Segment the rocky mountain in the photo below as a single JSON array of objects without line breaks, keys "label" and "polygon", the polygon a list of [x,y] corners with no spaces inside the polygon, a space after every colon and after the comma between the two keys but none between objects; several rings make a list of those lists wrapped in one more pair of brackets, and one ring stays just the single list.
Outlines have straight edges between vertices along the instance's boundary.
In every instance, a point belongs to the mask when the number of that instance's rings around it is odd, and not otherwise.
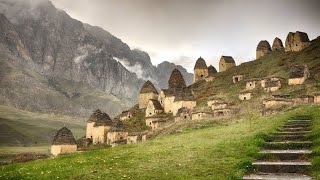
[{"label": "rocky mountain", "polygon": [[[149,55],[141,50],[133,49],[116,37],[99,27],[92,26],[71,18],[66,12],[55,8],[51,1],[43,0],[34,2],[19,0],[14,1],[6,0],[0,0],[0,7],[0,75],[0,103],[31,111],[52,112],[86,116],[94,109],[99,108],[107,112],[112,116],[136,103],[140,88],[146,79],[150,79],[160,88],[165,88],[171,70],[177,66],[171,63],[164,62],[156,67],[152,65]],[[193,76],[180,66],[178,67],[186,78],[186,82],[190,84]]]}]

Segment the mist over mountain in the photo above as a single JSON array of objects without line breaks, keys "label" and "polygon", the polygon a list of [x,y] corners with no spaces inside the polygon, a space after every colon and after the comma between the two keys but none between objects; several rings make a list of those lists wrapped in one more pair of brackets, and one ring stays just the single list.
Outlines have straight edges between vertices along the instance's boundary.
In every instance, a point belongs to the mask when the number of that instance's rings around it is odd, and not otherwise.
[{"label": "mist over mountain", "polygon": [[109,113],[113,116],[137,102],[138,93],[144,81],[151,80],[160,88],[165,88],[171,70],[177,67],[181,70],[188,84],[192,83],[192,75],[180,66],[165,62],[153,67],[148,53],[138,49],[132,49],[118,38],[99,27],[89,25],[73,19],[65,12],[55,8],[51,2],[46,0],[30,1],[21,1],[0,0],[0,65],[1,78],[0,83],[0,103],[31,111],[52,112],[76,115],[86,116],[95,109],[99,108]]}]

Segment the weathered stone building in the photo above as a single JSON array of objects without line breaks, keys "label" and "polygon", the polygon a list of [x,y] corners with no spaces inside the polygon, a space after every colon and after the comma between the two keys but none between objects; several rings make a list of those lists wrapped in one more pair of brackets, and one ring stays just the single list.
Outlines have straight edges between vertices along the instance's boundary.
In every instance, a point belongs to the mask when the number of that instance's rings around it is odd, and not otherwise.
[{"label": "weathered stone building", "polygon": [[296,66],[292,66],[290,70],[288,84],[291,85],[296,85],[303,84],[307,78],[308,78],[310,74],[309,73],[308,68],[305,64],[305,66],[299,65],[294,65]]},{"label": "weathered stone building", "polygon": [[272,49],[274,51],[279,51],[284,50],[284,48],[282,40],[280,38],[276,37],[273,42]]},{"label": "weathered stone building", "polygon": [[148,117],[153,116],[157,114],[159,114],[164,112],[164,110],[159,101],[154,99],[150,99],[147,106],[146,111],[146,112],[145,116]]},{"label": "weathered stone building", "polygon": [[217,73],[217,71],[215,67],[211,65],[208,67],[208,75],[211,76],[212,76]]},{"label": "weathered stone building", "polygon": [[147,81],[142,87],[140,92],[139,101],[139,108],[142,109],[146,108],[149,100],[152,99],[158,99],[158,93],[156,89],[152,83],[150,82],[152,81]]},{"label": "weathered stone building", "polygon": [[205,61],[201,56],[196,62],[194,68],[194,83],[200,80],[204,80],[209,74],[208,72],[208,68]]},{"label": "weathered stone building", "polygon": [[265,109],[276,108],[282,107],[285,106],[290,106],[294,104],[294,101],[292,99],[280,98],[270,98],[272,99],[267,99],[263,100],[263,103],[262,103]]},{"label": "weathered stone building", "polygon": [[192,109],[196,106],[196,102],[191,90],[187,87],[186,86],[185,82],[182,75],[178,69],[174,69],[169,79],[168,84],[168,89],[162,89],[159,96],[159,101],[163,108],[165,113],[171,113],[175,116],[179,109],[183,107],[190,109]]},{"label": "weathered stone building", "polygon": [[178,111],[176,116],[175,119],[176,122],[186,120],[191,120],[192,116],[191,115],[191,110],[186,108],[180,108]]},{"label": "weathered stone building", "polygon": [[244,76],[245,75],[234,75],[233,78],[233,82],[234,84],[242,80],[243,80]]},{"label": "weathered stone building", "polygon": [[144,134],[132,132],[133,133],[129,133],[127,137],[127,144],[133,144],[138,142],[145,141],[146,139],[146,134]]},{"label": "weathered stone building", "polygon": [[250,91],[242,91],[244,92],[240,92],[239,97],[239,99],[243,101],[248,100],[249,100],[253,97],[253,93]]},{"label": "weathered stone building", "polygon": [[292,99],[294,102],[294,104],[310,104],[314,103],[314,96],[305,95],[301,95],[303,96],[296,97]]},{"label": "weathered stone building", "polygon": [[257,47],[256,52],[256,59],[257,59],[266,55],[270,53],[271,52],[271,48],[269,42],[265,40],[261,40],[263,41],[260,41]]},{"label": "weathered stone building", "polygon": [[217,103],[213,103],[211,107],[212,110],[223,109],[227,108],[228,107],[228,103],[224,102],[215,102]]},{"label": "weathered stone building", "polygon": [[68,128],[64,127],[58,131],[53,140],[51,148],[51,154],[53,154],[55,156],[62,154],[72,153],[77,151],[77,146],[76,141],[72,133]]},{"label": "weathered stone building", "polygon": [[213,112],[205,110],[197,110],[199,111],[192,112],[192,120],[197,120],[206,119],[213,118],[214,116]]},{"label": "weathered stone building", "polygon": [[296,31],[295,33],[293,32],[289,32],[289,34],[287,36],[285,43],[285,51],[299,51],[307,47],[311,44],[307,34],[308,33]]},{"label": "weathered stone building", "polygon": [[269,92],[273,92],[279,90],[281,87],[281,82],[282,78],[279,78],[274,77],[270,78],[266,78],[262,80],[261,81],[261,87],[264,88],[264,91]]},{"label": "weathered stone building", "polygon": [[121,144],[126,144],[127,142],[128,131],[126,130],[125,126],[121,120],[116,119],[107,134],[107,144],[113,146],[115,146]]},{"label": "weathered stone building", "polygon": [[133,112],[131,111],[124,111],[119,115],[119,119],[123,121],[124,121],[131,119],[133,116]]},{"label": "weathered stone building", "polygon": [[252,79],[251,79],[246,82],[246,90],[250,90],[254,89],[259,86],[261,86],[261,83],[262,79],[256,78]]},{"label": "weathered stone building", "polygon": [[219,72],[221,72],[226,71],[226,70],[236,66],[234,59],[230,56],[223,56],[220,58],[219,65]]},{"label": "weathered stone building", "polygon": [[87,120],[86,138],[90,138],[91,139],[93,144],[102,144],[106,142],[106,135],[111,127],[113,123],[110,117],[105,113],[103,113],[98,109],[90,116],[88,122]]},{"label": "weathered stone building", "polygon": [[161,127],[162,127],[167,124],[168,121],[166,119],[153,117],[150,117],[146,118],[146,125],[150,127],[153,130],[157,129]]},{"label": "weathered stone building", "polygon": [[320,94],[319,93],[315,93],[314,96],[314,103],[320,103]]},{"label": "weathered stone building", "polygon": [[207,106],[211,108],[213,104],[217,103],[221,103],[226,102],[224,100],[220,98],[214,97],[215,98],[210,98],[207,102]]},{"label": "weathered stone building", "polygon": [[214,109],[213,112],[214,117],[227,117],[233,115],[234,111],[233,109],[227,108],[222,108],[220,109]]}]

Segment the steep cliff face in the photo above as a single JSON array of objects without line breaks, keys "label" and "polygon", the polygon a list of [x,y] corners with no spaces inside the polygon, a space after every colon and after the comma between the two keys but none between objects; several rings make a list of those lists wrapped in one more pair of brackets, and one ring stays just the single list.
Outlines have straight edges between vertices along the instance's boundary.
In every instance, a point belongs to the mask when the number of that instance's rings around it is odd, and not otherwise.
[{"label": "steep cliff face", "polygon": [[[91,26],[71,18],[68,14],[55,8],[51,2],[44,0],[36,2],[19,0],[15,1],[3,0],[0,4],[0,44],[2,69],[0,67],[0,73],[7,75],[2,77],[0,82],[6,82],[6,86],[1,83],[1,103],[13,105],[17,107],[30,110],[68,113],[86,115],[91,112],[93,108],[103,109],[113,115],[136,103],[140,88],[145,80],[151,79],[162,88],[167,80],[167,76],[163,75],[164,69],[153,66],[147,53],[137,49],[131,50],[129,46],[102,28]],[[22,80],[17,83],[17,79]]]}]

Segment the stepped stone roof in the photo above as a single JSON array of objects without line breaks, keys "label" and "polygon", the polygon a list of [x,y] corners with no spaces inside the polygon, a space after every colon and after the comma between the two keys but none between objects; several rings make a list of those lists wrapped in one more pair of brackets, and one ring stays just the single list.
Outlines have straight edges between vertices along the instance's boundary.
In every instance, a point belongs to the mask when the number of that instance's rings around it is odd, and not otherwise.
[{"label": "stepped stone roof", "polygon": [[125,132],[126,130],[124,123],[118,119],[115,119],[113,124],[109,131],[110,132]]},{"label": "stepped stone roof", "polygon": [[148,80],[148,81],[145,82],[141,89],[140,94],[145,93],[153,93],[158,94],[158,93],[156,89],[152,83],[152,82]]},{"label": "stepped stone roof", "polygon": [[214,74],[218,72],[217,71],[214,66],[210,65],[208,68],[208,72],[209,76]]},{"label": "stepped stone roof", "polygon": [[273,50],[281,49],[284,48],[282,41],[282,40],[277,37],[276,37],[273,42],[272,49]]},{"label": "stepped stone roof", "polygon": [[207,66],[205,60],[201,57],[199,58],[198,58],[195,64],[194,70],[197,69],[207,69]]},{"label": "stepped stone roof", "polygon": [[94,125],[95,127],[100,126],[110,126],[112,125],[112,121],[108,114],[104,113],[102,113],[98,108],[89,118],[88,123],[92,122],[96,123]]},{"label": "stepped stone roof", "polygon": [[301,42],[309,42],[310,41],[308,37],[307,33],[298,31],[297,30],[295,34],[300,37]]},{"label": "stepped stone roof", "polygon": [[261,40],[263,41],[260,41],[257,47],[256,51],[263,51],[264,50],[271,51],[271,48],[269,42],[265,40]]},{"label": "stepped stone roof", "polygon": [[305,73],[305,66],[301,65],[294,65],[296,66],[292,66],[289,74],[289,78],[299,78],[304,77]]},{"label": "stepped stone roof", "polygon": [[190,113],[190,109],[183,107],[179,109],[178,108],[177,115],[178,116],[179,116],[183,113]]},{"label": "stepped stone roof", "polygon": [[186,84],[184,79],[181,73],[178,69],[174,69],[172,72],[168,82],[168,85],[169,89],[176,88],[182,88],[186,87]]},{"label": "stepped stone roof", "polygon": [[163,110],[163,109],[159,101],[158,100],[150,99],[149,102],[150,100],[155,108],[155,110]]},{"label": "stepped stone roof", "polygon": [[76,143],[76,141],[72,133],[68,128],[64,127],[60,129],[55,136],[53,140],[52,145],[75,145]]},{"label": "stepped stone roof", "polygon": [[222,60],[226,62],[224,63],[231,63],[235,64],[235,62],[232,56],[222,56],[220,60],[221,62]]}]

